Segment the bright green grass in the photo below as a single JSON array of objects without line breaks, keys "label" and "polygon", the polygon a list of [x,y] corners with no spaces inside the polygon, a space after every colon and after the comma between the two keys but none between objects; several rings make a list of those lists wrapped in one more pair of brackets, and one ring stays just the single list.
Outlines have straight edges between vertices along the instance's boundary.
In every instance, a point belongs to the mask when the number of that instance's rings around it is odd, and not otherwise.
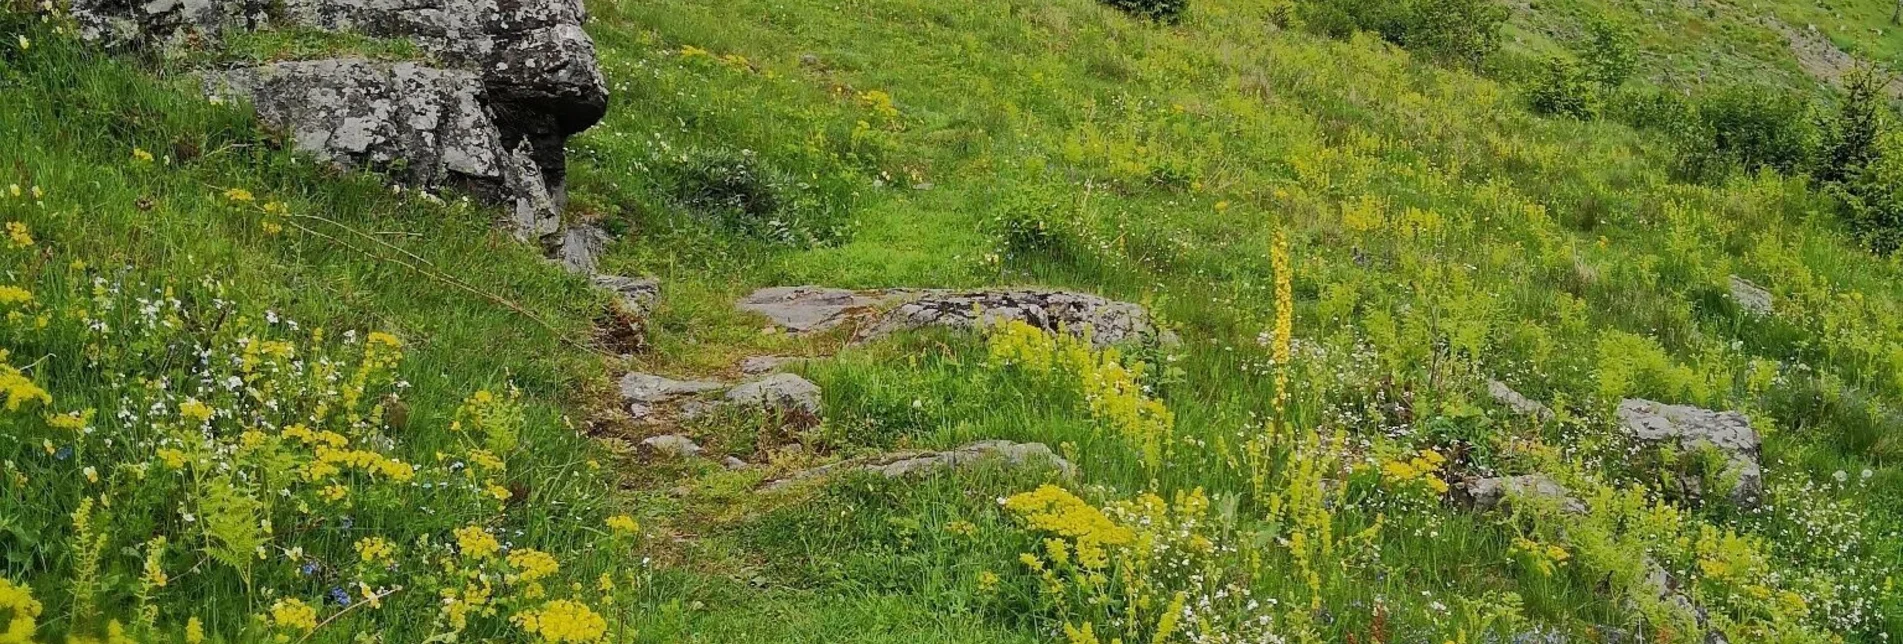
[{"label": "bright green grass", "polygon": [[[1895,558],[1899,444],[1868,427],[1891,426],[1903,391],[1889,366],[1897,327],[1897,267],[1859,252],[1827,216],[1829,204],[1796,179],[1737,178],[1709,187],[1674,182],[1668,142],[1615,125],[1539,119],[1524,111],[1516,87],[1422,63],[1372,38],[1336,43],[1266,25],[1270,2],[1201,2],[1181,27],[1149,26],[1087,1],[957,3],[872,0],[851,3],[763,2],[596,3],[590,10],[618,109],[577,143],[576,190],[632,231],[609,263],[685,281],[668,305],[711,312],[752,285],[815,283],[860,287],[1048,283],[1152,303],[1188,339],[1177,376],[1157,383],[1184,433],[1204,441],[1244,439],[1272,396],[1264,350],[1255,341],[1274,317],[1268,240],[1279,229],[1295,238],[1296,336],[1320,349],[1297,367],[1296,423],[1343,425],[1375,453],[1391,445],[1470,445],[1469,467],[1525,468],[1495,452],[1507,436],[1546,441],[1569,451],[1581,470],[1646,483],[1598,440],[1619,396],[1642,396],[1748,411],[1768,430],[1767,461],[1780,496],[1843,471],[1873,471],[1868,482],[1816,493],[1869,510],[1855,556],[1834,562],[1807,549],[1804,522],[1784,513],[1742,519],[1715,503],[1700,516],[1766,536],[1783,566],[1870,579],[1866,563]],[[1002,438],[1071,444],[1088,480],[1127,495],[1150,485],[1128,450],[1100,437],[1076,407],[1026,381],[998,381],[975,346],[902,343],[856,350],[808,371],[828,388],[830,445],[842,449]],[[1631,619],[1617,598],[1595,594],[1591,578],[1554,585],[1501,562],[1510,533],[1445,509],[1425,513],[1434,528],[1387,530],[1381,568],[1424,574],[1363,573],[1327,604],[1337,616],[1385,596],[1397,622],[1447,628],[1419,597],[1517,590],[1535,619],[1578,634]],[[852,235],[837,244],[806,248],[733,238],[676,198],[677,159],[711,149],[747,150],[787,174],[851,185]],[[1652,13],[1640,34],[1647,77],[1710,68],[1737,79],[1773,70],[1792,87],[1805,84],[1780,41],[1735,17]],[[1488,409],[1480,380],[1493,376],[1580,414],[1564,431],[1536,431]],[[1241,483],[1211,450],[1183,450],[1157,483],[1161,489],[1239,490]],[[1400,439],[1383,436],[1375,418],[1342,413],[1382,391],[1411,390],[1420,422]],[[1744,315],[1724,295],[1731,273],[1769,285],[1780,299],[1774,321]],[[720,314],[695,320],[734,328],[731,334],[681,320],[698,338],[729,337],[733,357],[772,348],[754,323]],[[1041,249],[1010,248],[995,231],[1011,217],[1042,218],[1056,242]],[[1897,596],[1876,590],[1885,617],[1844,628],[1854,640],[1898,628]],[[697,363],[705,345],[660,346],[660,363]],[[863,97],[874,89],[892,95],[900,116],[885,117]],[[1366,627],[1366,612],[1328,631],[1340,638]],[[1775,382],[1748,378],[1752,364],[1774,364]],[[1552,9],[1577,20],[1585,4]]]}]

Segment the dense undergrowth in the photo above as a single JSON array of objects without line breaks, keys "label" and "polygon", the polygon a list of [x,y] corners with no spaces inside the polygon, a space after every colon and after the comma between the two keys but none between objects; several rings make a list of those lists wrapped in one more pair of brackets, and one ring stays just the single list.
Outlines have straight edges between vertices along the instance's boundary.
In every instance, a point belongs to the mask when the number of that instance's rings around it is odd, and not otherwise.
[{"label": "dense undergrowth", "polygon": [[[1772,164],[1686,173],[1684,139],[1611,107],[1551,117],[1537,112],[1547,57],[1585,60],[1573,81],[1656,96],[1705,69],[1699,95],[1724,95],[1742,77],[1804,91],[1804,110],[1840,102],[1805,77],[1747,6],[1565,0],[1511,7],[1499,32],[1426,39],[1417,13],[1381,13],[1385,33],[1315,27],[1299,5],[1275,0],[1201,0],[1160,22],[1093,0],[681,0],[592,3],[590,26],[616,97],[608,119],[572,144],[571,214],[624,235],[605,260],[610,273],[659,275],[666,295],[632,368],[681,375],[722,372],[752,353],[813,354],[801,371],[826,387],[826,421],[794,433],[720,415],[684,427],[713,452],[765,463],[752,471],[662,460],[620,470],[574,435],[577,392],[602,369],[578,339],[600,302],[497,232],[482,209],[407,195],[302,163],[236,113],[142,72],[153,64],[104,59],[10,13],[0,50],[0,132],[8,142],[0,215],[33,241],[5,249],[8,383],[0,615],[36,615],[41,636],[188,636],[194,617],[209,639],[348,639],[360,631],[403,642],[461,629],[466,639],[604,635],[618,641],[1501,641],[1524,636],[1671,641],[1887,641],[1903,631],[1903,461],[1903,265],[1866,251],[1821,177]],[[842,333],[798,338],[768,332],[730,303],[752,286],[809,283],[858,287],[1058,284],[1148,304],[1185,342],[1104,350],[1013,326],[973,335],[926,332],[845,348]],[[1745,412],[1765,435],[1766,502],[1754,510],[1687,489],[1725,484],[1704,456],[1639,448],[1614,429],[1612,407],[1631,396]],[[850,454],[996,438],[1043,441],[1079,467],[1078,478],[1001,466],[914,481],[858,476],[760,494],[760,479]],[[1451,497],[1463,478],[1538,472],[1568,486],[1588,511],[1526,501],[1505,514],[1463,510]],[[255,60],[333,51],[339,43],[287,34],[249,40],[235,55]],[[1551,420],[1516,416],[1487,398],[1490,378],[1551,404]],[[1730,296],[1733,275],[1770,289],[1773,312],[1752,313]],[[1845,39],[1845,47],[1880,61],[1894,35]],[[1633,59],[1579,55],[1629,37]],[[1778,17],[1812,16],[1806,5],[1771,3]],[[379,55],[404,56],[401,43],[357,43]]]}]

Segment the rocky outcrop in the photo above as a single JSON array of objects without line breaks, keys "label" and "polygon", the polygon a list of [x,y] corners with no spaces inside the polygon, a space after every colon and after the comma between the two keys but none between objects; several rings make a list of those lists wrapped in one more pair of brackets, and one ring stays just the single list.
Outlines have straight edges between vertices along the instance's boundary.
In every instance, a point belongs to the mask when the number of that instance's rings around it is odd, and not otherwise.
[{"label": "rocky outcrop", "polygon": [[232,30],[296,27],[410,40],[429,55],[431,63],[375,63],[355,58],[282,62],[205,73],[208,92],[251,102],[265,123],[290,133],[297,148],[340,165],[390,171],[395,179],[423,188],[455,187],[514,208],[508,225],[519,238],[554,242],[566,198],[564,145],[568,137],[593,125],[606,113],[608,94],[591,41],[580,27],[586,16],[577,0],[158,0],[75,0],[71,9],[84,37],[116,46],[143,47],[219,37]]},{"label": "rocky outcrop", "polygon": [[1621,428],[1630,436],[1644,443],[1667,444],[1689,451],[1714,449],[1726,459],[1725,469],[1721,474],[1724,480],[1735,481],[1729,495],[1734,502],[1746,507],[1755,507],[1762,492],[1762,470],[1759,459],[1760,437],[1743,414],[1736,412],[1718,412],[1685,405],[1670,405],[1642,399],[1627,399],[1620,404],[1617,413]]},{"label": "rocky outcrop", "polygon": [[1000,440],[988,440],[968,444],[952,450],[940,451],[908,451],[894,452],[873,457],[848,460],[800,472],[765,484],[765,489],[780,489],[796,483],[850,471],[872,472],[890,478],[919,476],[991,462],[1000,463],[1015,467],[1046,464],[1067,478],[1076,475],[1075,467],[1041,443],[1018,443]]},{"label": "rocky outcrop", "polygon": [[1152,339],[1173,340],[1155,327],[1148,312],[1141,306],[1089,294],[1047,289],[959,290],[909,290],[857,291],[810,286],[760,288],[736,304],[742,310],[763,315],[780,327],[797,334],[831,329],[850,319],[863,318],[869,322],[855,334],[855,340],[868,340],[899,331],[930,327],[974,329],[1012,319],[1052,332],[1062,331],[1091,338],[1098,346]]},{"label": "rocky outcrop", "polygon": [[1054,290],[1017,289],[989,291],[926,291],[886,313],[878,323],[861,335],[861,340],[893,332],[934,326],[962,329],[975,329],[1005,321],[1016,320],[1053,333],[1063,331],[1087,337],[1099,347],[1153,337],[1157,334],[1147,311],[1139,305],[1111,300],[1094,295]]}]

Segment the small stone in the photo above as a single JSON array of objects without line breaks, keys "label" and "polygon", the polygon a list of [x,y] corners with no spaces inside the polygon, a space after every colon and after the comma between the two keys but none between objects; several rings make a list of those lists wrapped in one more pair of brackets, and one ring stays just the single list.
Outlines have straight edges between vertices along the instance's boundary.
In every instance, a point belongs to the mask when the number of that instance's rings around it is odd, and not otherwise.
[{"label": "small stone", "polygon": [[734,456],[728,456],[723,459],[723,466],[728,470],[740,470],[749,467],[748,463]]},{"label": "small stone", "polygon": [[652,404],[723,388],[722,383],[701,381],[681,381],[644,373],[629,373],[622,378],[619,384],[620,392],[623,398],[633,402]]},{"label": "small stone", "polygon": [[628,410],[633,419],[639,420],[646,419],[654,413],[653,407],[645,403],[637,402],[629,403]]},{"label": "small stone", "polygon": [[697,443],[687,437],[675,434],[670,434],[651,437],[643,440],[640,444],[641,448],[648,453],[681,457],[694,457],[699,455],[702,449]]},{"label": "small stone", "polygon": [[660,298],[660,282],[652,278],[636,278],[607,275],[595,275],[591,278],[596,286],[615,293],[618,297],[618,302],[623,311],[638,318],[645,318],[651,315]]},{"label": "small stone", "polygon": [[1730,294],[1734,301],[1744,310],[1752,314],[1763,316],[1774,315],[1773,296],[1768,290],[1738,276],[1732,274],[1729,278]]},{"label": "small stone", "polygon": [[761,407],[783,412],[800,412],[815,416],[819,414],[821,407],[821,390],[817,385],[797,375],[782,373],[768,376],[758,380],[735,386],[726,393],[725,398],[729,403]]},{"label": "small stone", "polygon": [[1467,482],[1461,488],[1463,498],[1475,509],[1485,511],[1501,510],[1508,511],[1515,499],[1552,503],[1563,511],[1573,514],[1584,514],[1589,509],[1572,495],[1569,490],[1543,473],[1519,476],[1486,478]]},{"label": "small stone", "polygon": [[777,356],[752,356],[742,360],[739,366],[741,372],[750,375],[758,375],[775,371],[787,363],[797,360],[797,358]]},{"label": "small stone", "polygon": [[1514,390],[1504,383],[1496,380],[1489,380],[1487,384],[1490,396],[1497,402],[1518,414],[1532,417],[1543,422],[1553,418],[1553,413],[1551,409],[1539,401],[1528,398]]},{"label": "small stone", "polygon": [[[1067,332],[1078,337],[1088,337],[1098,348],[1125,342],[1152,339],[1168,344],[1170,340],[1153,325],[1149,313],[1139,305],[1117,301],[1090,294],[1044,289],[1005,289],[978,291],[953,291],[935,290],[910,293],[911,299],[900,304],[881,317],[878,323],[860,335],[859,340],[867,340],[894,332],[929,327],[977,330],[1006,321],[1020,321],[1047,332]],[[908,293],[894,292],[893,296],[904,296]]]}]

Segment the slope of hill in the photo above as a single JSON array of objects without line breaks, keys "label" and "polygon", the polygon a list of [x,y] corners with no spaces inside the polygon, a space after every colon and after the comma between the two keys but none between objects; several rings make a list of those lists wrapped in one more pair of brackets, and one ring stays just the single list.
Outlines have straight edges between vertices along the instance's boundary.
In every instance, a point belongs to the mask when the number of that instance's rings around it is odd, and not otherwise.
[{"label": "slope of hill", "polygon": [[[22,6],[0,16],[1,219],[18,224],[4,253],[8,408],[0,442],[0,611],[16,634],[170,641],[343,640],[746,641],[1888,641],[1903,630],[1903,377],[1903,265],[1860,247],[1822,182],[1799,173],[1685,173],[1681,132],[1535,114],[1528,105],[1541,57],[1575,49],[1592,20],[1623,24],[1636,42],[1636,91],[1763,83],[1814,96],[1824,114],[1839,98],[1792,48],[1814,22],[1840,52],[1888,64],[1894,39],[1877,4],[1553,1],[1511,5],[1504,48],[1473,72],[1364,34],[1337,40],[1310,33],[1286,0],[1196,0],[1174,25],[1138,19],[1092,0],[673,0],[591,3],[589,27],[613,96],[606,120],[569,143],[569,218],[616,234],[601,260],[608,273],[660,277],[661,303],[637,334],[595,332],[606,299],[491,226],[488,208],[383,188],[379,178],[316,167],[158,61],[102,56]],[[861,343],[855,326],[793,334],[733,304],[758,287],[803,284],[859,289],[1058,287],[1142,304],[1168,332],[1112,348],[1023,325],[904,332]],[[820,414],[627,412],[607,382],[625,371],[731,381],[757,356],[774,356],[824,390]],[[991,462],[910,478],[855,472],[773,484],[826,464],[991,439],[1048,444],[1075,471]],[[294,57],[308,46],[412,57],[406,46],[265,34],[217,56]],[[664,434],[694,439],[698,458],[629,445]]]}]

